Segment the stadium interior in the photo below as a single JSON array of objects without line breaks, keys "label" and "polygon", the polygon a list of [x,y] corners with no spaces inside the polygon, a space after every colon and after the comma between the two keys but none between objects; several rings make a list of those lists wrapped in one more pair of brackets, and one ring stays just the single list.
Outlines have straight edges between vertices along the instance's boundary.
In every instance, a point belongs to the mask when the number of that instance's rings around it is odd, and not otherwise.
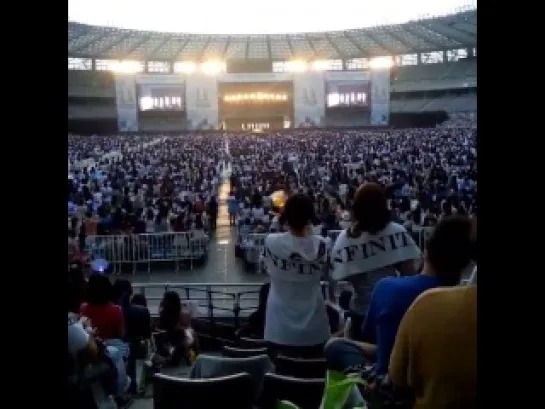
[{"label": "stadium interior", "polygon": [[[221,406],[236,409],[444,409],[476,407],[476,295],[464,293],[463,314],[442,316],[441,307],[415,321],[437,324],[434,341],[455,343],[400,358],[401,331],[413,306],[430,290],[476,288],[477,147],[477,10],[471,9],[448,15],[354,30],[268,35],[212,35],[153,32],[68,22],[68,153],[69,409],[210,409]],[[308,343],[272,341],[272,320],[279,335],[299,327],[300,293],[328,312],[307,320],[310,327],[323,316],[328,336]],[[404,293],[382,292],[397,302],[375,306],[375,290],[383,280],[425,277]],[[385,262],[363,270],[367,278],[361,282],[348,273],[352,248],[362,248],[361,266],[392,243]],[[389,345],[369,328],[378,309],[396,317]],[[294,272],[297,265],[320,269],[300,286],[300,274],[289,283],[297,292],[278,285],[275,277]],[[426,366],[433,382],[416,370],[421,354],[440,363]],[[382,204],[389,220],[379,229],[363,229],[365,219],[383,219]],[[441,257],[461,267],[442,282]],[[293,243],[311,236],[314,259],[305,264],[306,248]],[[348,392],[328,397],[334,381]],[[290,306],[276,316],[269,312],[282,301]],[[450,334],[446,342],[439,334],[448,319]],[[394,232],[373,242],[373,236],[392,228]],[[384,96],[377,91],[378,78],[386,84]],[[393,238],[396,234],[403,238],[399,254]],[[370,258],[365,244],[345,244],[368,239]],[[287,245],[286,256],[273,256]],[[297,231],[297,218],[307,222]],[[414,376],[427,387],[412,384]],[[94,358],[81,358],[83,349]],[[400,371],[392,368],[399,357]]]},{"label": "stadium interior", "polygon": [[[391,66],[390,105],[390,125],[405,126],[418,119],[420,124],[434,124],[446,119],[448,114],[476,111],[477,67],[476,28],[476,12],[472,10],[443,17],[411,22],[403,24],[340,32],[276,35],[237,35],[227,36],[211,35],[171,34],[99,27],[70,22],[68,26],[68,101],[69,130],[78,133],[111,133],[117,131],[114,72],[162,74],[178,74],[189,77],[198,72],[219,76],[223,73],[270,73],[320,71],[360,71],[383,65]],[[161,109],[146,113],[147,121],[142,122],[142,131],[178,131],[187,129],[188,125],[183,116],[165,114]],[[283,128],[285,122],[295,125],[288,105],[283,113],[281,103],[272,121]],[[333,113],[329,126],[343,126],[343,114]],[[271,83],[252,88],[255,93],[267,93]],[[221,120],[231,124],[237,112],[230,112]],[[238,120],[237,127],[242,130],[242,123],[260,123],[264,121]],[[220,110],[230,111],[225,104],[220,104]],[[288,83],[285,92],[291,93]],[[257,111],[254,116],[263,117]]]}]

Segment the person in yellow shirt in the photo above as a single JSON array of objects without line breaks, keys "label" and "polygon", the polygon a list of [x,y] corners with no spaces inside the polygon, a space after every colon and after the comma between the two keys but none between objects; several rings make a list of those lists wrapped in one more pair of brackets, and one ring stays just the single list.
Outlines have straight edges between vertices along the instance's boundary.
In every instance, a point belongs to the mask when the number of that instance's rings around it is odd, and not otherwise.
[{"label": "person in yellow shirt", "polygon": [[389,377],[394,387],[411,391],[415,399],[414,409],[468,409],[477,407],[477,285],[430,289],[420,295],[405,314],[401,322],[390,358]]}]

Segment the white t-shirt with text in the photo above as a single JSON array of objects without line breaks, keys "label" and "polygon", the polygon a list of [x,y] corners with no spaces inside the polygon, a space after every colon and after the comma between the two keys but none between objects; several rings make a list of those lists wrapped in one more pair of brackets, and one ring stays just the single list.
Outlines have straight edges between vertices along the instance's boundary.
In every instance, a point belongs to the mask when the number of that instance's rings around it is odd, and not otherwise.
[{"label": "white t-shirt with text", "polygon": [[330,337],[330,332],[324,299],[322,294],[320,282],[327,265],[328,252],[331,246],[329,239],[314,235],[303,237],[297,237],[288,232],[270,234],[266,237],[263,256],[266,269],[272,281],[267,303],[264,339],[277,344],[293,346],[310,346],[324,343]]}]

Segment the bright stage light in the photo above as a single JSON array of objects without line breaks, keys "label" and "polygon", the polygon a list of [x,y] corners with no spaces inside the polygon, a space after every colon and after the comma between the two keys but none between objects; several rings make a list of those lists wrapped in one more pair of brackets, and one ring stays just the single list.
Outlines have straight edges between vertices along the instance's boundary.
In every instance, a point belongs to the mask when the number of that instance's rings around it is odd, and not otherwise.
[{"label": "bright stage light", "polygon": [[143,67],[141,63],[137,61],[118,61],[111,64],[110,70],[119,73],[124,73],[129,74],[141,72],[143,71]]},{"label": "bright stage light", "polygon": [[152,97],[142,97],[140,101],[140,107],[142,111],[144,111],[152,109],[154,105]]},{"label": "bright stage light", "polygon": [[311,66],[312,70],[319,71],[324,71],[328,70],[329,66],[330,66],[330,62],[325,60],[319,60],[311,62]]},{"label": "bright stage light", "polygon": [[175,73],[192,73],[196,71],[197,69],[197,64],[193,62],[187,61],[180,61],[182,62],[177,62],[175,63],[173,68]]},{"label": "bright stage light", "polygon": [[369,61],[369,65],[371,69],[387,69],[391,68],[394,64],[394,61],[392,57],[375,57],[377,58],[373,58]]},{"label": "bright stage light", "polygon": [[224,62],[214,61],[210,61],[208,62],[202,63],[200,67],[202,72],[206,74],[218,74],[224,72],[226,69],[226,65]]},{"label": "bright stage light", "polygon": [[303,72],[307,71],[308,67],[308,66],[307,62],[298,60],[299,61],[291,61],[286,63],[287,70],[291,72]]}]

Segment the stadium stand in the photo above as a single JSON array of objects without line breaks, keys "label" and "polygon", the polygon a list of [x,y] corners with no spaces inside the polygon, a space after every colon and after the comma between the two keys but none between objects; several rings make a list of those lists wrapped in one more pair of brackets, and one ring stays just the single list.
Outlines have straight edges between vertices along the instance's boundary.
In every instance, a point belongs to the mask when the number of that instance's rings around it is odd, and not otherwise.
[{"label": "stadium stand", "polygon": [[[69,72],[68,143],[68,377],[70,406],[94,409],[171,409],[207,409],[219,406],[253,409],[277,409],[279,401],[289,400],[300,409],[319,409],[333,369],[356,375],[368,383],[353,390],[348,403],[366,402],[368,409],[410,408],[435,409],[474,407],[476,391],[476,281],[477,149],[476,10],[447,16],[373,28],[324,33],[234,36],[158,33],[68,23]],[[406,128],[334,129],[312,127],[262,133],[188,130],[186,121],[168,123],[169,117],[153,116],[138,133],[118,133],[114,68],[121,60],[137,62],[139,71],[160,75],[176,71],[177,63],[220,56],[240,74],[250,69],[271,71],[296,58],[338,60],[328,68],[355,71],[366,69],[371,57],[393,56],[397,64],[391,71],[390,110],[400,115],[444,113],[444,122],[423,128],[408,119]],[[430,345],[445,344],[450,348],[434,348],[434,354],[403,354],[405,337],[396,335],[399,326],[404,334],[414,330]],[[408,308],[416,298],[435,313],[423,317]],[[442,319],[461,329],[455,339],[443,335]],[[207,282],[206,271],[220,269],[221,282]],[[165,269],[176,272],[176,281],[158,279]],[[428,392],[438,383],[441,389],[429,396],[414,386],[413,379]],[[186,277],[202,274],[202,282],[185,282]],[[413,358],[433,356],[434,366]],[[226,282],[248,276],[257,282]],[[235,254],[244,261],[246,271],[239,270]],[[433,330],[415,325],[430,319]],[[390,351],[395,358],[395,368],[388,369]],[[337,112],[333,122],[344,122],[343,112]],[[389,312],[378,321],[376,309]],[[267,274],[270,287],[258,282]],[[102,291],[89,291],[99,281]],[[465,315],[450,316],[461,307]],[[97,273],[112,279],[96,280]],[[408,387],[410,394],[400,393],[401,387]],[[447,371],[449,382],[440,385]],[[165,132],[152,131],[159,124]]]}]

